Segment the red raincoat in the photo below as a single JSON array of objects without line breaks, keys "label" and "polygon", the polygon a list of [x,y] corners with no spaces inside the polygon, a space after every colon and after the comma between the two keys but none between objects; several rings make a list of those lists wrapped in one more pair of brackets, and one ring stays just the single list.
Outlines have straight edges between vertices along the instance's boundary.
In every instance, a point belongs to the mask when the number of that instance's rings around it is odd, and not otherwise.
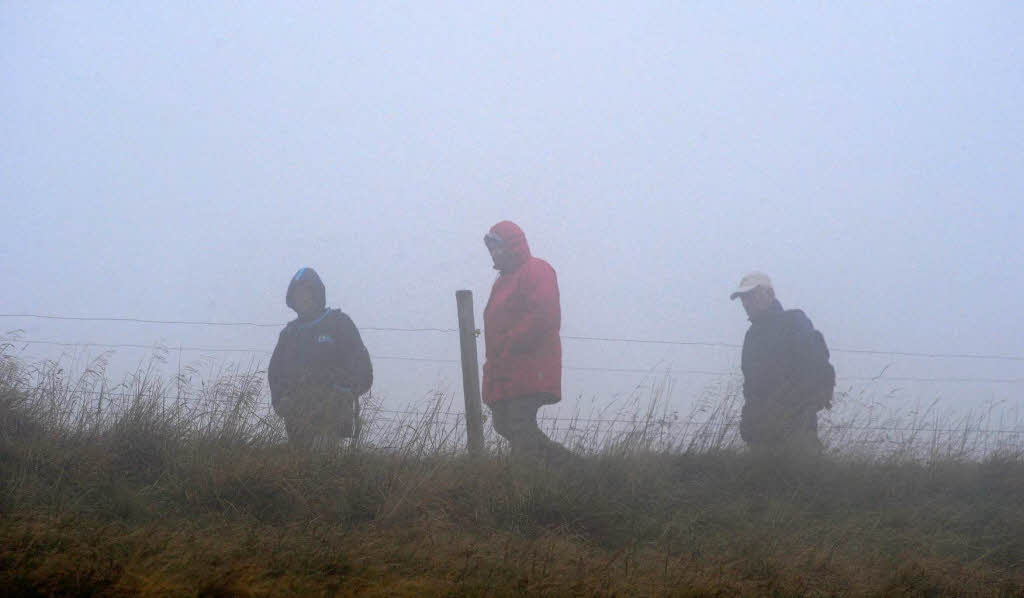
[{"label": "red raincoat", "polygon": [[494,284],[484,314],[486,358],[483,368],[483,401],[488,404],[535,393],[551,394],[549,404],[561,400],[561,359],[559,290],[555,271],[546,261],[532,257],[524,234],[516,224],[504,220],[490,229],[503,240],[505,251],[512,256]]}]

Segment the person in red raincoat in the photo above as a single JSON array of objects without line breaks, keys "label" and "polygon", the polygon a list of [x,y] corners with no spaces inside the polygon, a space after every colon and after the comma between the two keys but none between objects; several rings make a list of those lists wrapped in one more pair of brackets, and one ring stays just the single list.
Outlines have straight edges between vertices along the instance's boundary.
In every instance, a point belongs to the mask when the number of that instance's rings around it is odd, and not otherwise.
[{"label": "person in red raincoat", "polygon": [[561,398],[561,359],[559,290],[555,270],[545,261],[532,256],[523,231],[515,223],[504,221],[494,225],[484,239],[499,275],[493,286],[484,314],[486,357],[483,369],[483,401],[491,408],[493,426],[496,432],[508,440],[513,456],[532,458],[564,458],[571,455],[568,450],[547,437],[537,425],[537,411],[543,405],[557,403]]}]

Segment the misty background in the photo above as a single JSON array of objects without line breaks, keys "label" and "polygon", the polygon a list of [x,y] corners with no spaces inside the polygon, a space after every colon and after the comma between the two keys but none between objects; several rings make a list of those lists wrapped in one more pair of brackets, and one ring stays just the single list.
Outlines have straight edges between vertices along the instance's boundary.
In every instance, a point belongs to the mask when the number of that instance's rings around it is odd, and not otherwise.
[{"label": "misty background", "polygon": [[[0,238],[0,313],[284,324],[295,316],[283,303],[288,280],[299,267],[312,265],[326,281],[328,305],[345,310],[360,327],[455,328],[455,290],[473,290],[478,324],[495,274],[481,238],[494,223],[507,218],[522,225],[535,255],[551,262],[559,275],[564,335],[739,344],[749,322],[729,293],[749,269],[768,271],[784,306],[804,309],[833,349],[1017,356],[1013,359],[968,359],[833,352],[841,390],[901,409],[937,399],[954,408],[1019,408],[1024,382],[1024,320],[1021,316],[1024,197],[1024,7],[1015,3],[867,3],[767,6],[690,3],[673,6],[597,5],[403,5],[72,3],[0,3],[0,198],[5,232]],[[735,347],[564,340],[563,410],[618,402],[666,377],[673,383],[672,406],[684,410],[703,394],[723,393],[739,367]],[[16,350],[29,357],[69,356],[79,364],[103,351],[40,342],[259,349],[268,353],[182,350],[182,360],[208,368],[229,360],[266,365],[279,328],[64,321],[2,317],[0,331],[19,331]],[[437,388],[461,396],[457,334],[364,330],[363,338],[375,360],[374,392],[389,404],[415,403]],[[111,358],[111,374],[122,375],[148,359],[149,349],[119,348]],[[171,350],[163,367],[173,374],[179,353]]]}]

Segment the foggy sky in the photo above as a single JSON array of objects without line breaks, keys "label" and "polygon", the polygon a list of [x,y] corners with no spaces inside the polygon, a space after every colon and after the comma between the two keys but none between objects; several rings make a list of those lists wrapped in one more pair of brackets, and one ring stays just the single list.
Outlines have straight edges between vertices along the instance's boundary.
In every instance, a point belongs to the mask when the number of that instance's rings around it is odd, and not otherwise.
[{"label": "foggy sky", "polygon": [[[544,6],[198,4],[5,2],[0,7],[0,194],[6,231],[0,238],[0,312],[283,323],[295,316],[283,303],[289,277],[302,265],[317,268],[327,285],[329,305],[342,308],[361,326],[453,328],[455,289],[474,290],[478,325],[494,273],[481,238],[497,220],[512,219],[523,227],[535,253],[558,271],[565,334],[740,343],[748,322],[729,293],[746,271],[759,268],[773,276],[783,306],[803,308],[833,347],[927,352],[1024,354],[1021,311],[1024,197],[1024,8],[1015,3],[867,3],[767,6],[688,3],[673,7],[582,4]],[[24,339],[272,348],[278,331],[1,319],[0,330],[22,329]],[[565,364],[611,368],[736,369],[739,355],[730,349],[565,342]],[[938,376],[1024,378],[1024,362],[871,357],[835,353],[838,375]],[[398,401],[418,396],[440,384],[460,389],[457,367],[376,360],[376,389]],[[457,359],[455,335],[366,332],[364,339],[373,354]],[[1024,384],[921,384],[900,384],[905,398],[1018,399]],[[642,384],[642,375],[566,373],[564,394],[604,399]],[[679,374],[675,399],[683,402],[714,380]],[[54,349],[35,345],[28,352],[49,356]],[[120,360],[140,360],[140,353],[118,352]]]}]

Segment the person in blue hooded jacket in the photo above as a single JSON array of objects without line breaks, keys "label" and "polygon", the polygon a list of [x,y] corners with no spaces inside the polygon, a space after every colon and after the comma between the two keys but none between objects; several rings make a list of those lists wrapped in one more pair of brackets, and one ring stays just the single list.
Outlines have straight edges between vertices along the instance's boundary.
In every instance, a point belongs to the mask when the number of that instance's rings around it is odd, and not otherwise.
[{"label": "person in blue hooded jacket", "polygon": [[368,352],[355,325],[349,316],[339,310],[327,308],[325,287],[316,271],[307,267],[299,270],[292,278],[286,293],[286,304],[299,316],[282,330],[268,367],[268,375],[273,410],[284,419],[290,443],[305,448],[328,448],[336,446],[342,437],[355,437],[358,432],[358,397],[370,389],[373,379],[372,366]]}]

